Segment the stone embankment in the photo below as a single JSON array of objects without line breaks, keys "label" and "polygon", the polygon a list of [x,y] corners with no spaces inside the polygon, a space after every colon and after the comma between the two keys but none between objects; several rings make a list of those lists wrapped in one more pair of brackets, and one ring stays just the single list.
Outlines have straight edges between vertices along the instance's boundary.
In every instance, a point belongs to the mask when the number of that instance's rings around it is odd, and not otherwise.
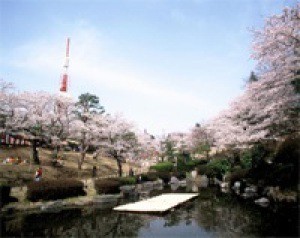
[{"label": "stone embankment", "polygon": [[122,196],[119,194],[115,195],[105,195],[85,196],[73,198],[57,200],[53,201],[33,202],[23,202],[11,203],[7,205],[2,208],[1,212],[6,213],[25,212],[57,212],[65,208],[71,208],[84,206],[88,205],[98,207],[112,207],[118,204],[118,201]]},{"label": "stone embankment", "polygon": [[70,208],[86,206],[92,206],[104,208],[111,208],[117,205],[122,197],[131,196],[137,196],[141,199],[148,197],[151,190],[159,190],[163,189],[163,181],[159,180],[151,182],[146,182],[142,184],[132,185],[128,185],[120,187],[120,194],[108,194],[98,195],[95,189],[94,183],[94,179],[85,179],[87,180],[82,180],[84,184],[84,189],[86,193],[86,196],[74,197],[73,198],[61,199],[53,201],[48,201],[30,202],[26,199],[27,187],[13,187],[11,191],[11,196],[18,201],[16,202],[12,202],[8,204],[2,208],[1,212],[5,213],[26,212],[57,212],[61,210],[66,208]]},{"label": "stone embankment", "polygon": [[38,212],[59,211],[62,209],[67,208],[78,207],[88,205],[105,207],[109,206],[113,206],[117,205],[118,201],[122,196],[121,194],[111,195],[97,195],[94,185],[94,179],[86,179],[81,181],[84,183],[84,189],[86,193],[86,196],[75,197],[73,198],[61,199],[53,201],[48,201],[30,202],[26,200],[27,188],[26,186],[16,187],[12,187],[11,191],[10,196],[18,202],[12,202],[8,204],[1,209],[1,212],[5,213],[22,212],[26,211],[27,212]]}]

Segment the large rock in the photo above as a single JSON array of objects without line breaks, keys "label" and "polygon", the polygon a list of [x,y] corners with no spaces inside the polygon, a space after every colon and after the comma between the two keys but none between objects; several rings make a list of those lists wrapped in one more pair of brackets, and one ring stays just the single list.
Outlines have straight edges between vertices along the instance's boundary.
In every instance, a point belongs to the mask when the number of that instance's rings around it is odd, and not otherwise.
[{"label": "large rock", "polygon": [[120,186],[120,191],[122,192],[126,192],[127,193],[131,192],[135,190],[135,185],[123,185],[125,186]]},{"label": "large rock", "polygon": [[234,181],[234,184],[232,188],[235,193],[239,195],[241,191],[241,182],[240,181],[236,181],[235,183]]},{"label": "large rock", "polygon": [[268,189],[267,196],[271,199],[276,202],[289,202],[296,203],[297,201],[297,192],[295,191],[283,191],[278,187],[269,187]]},{"label": "large rock", "polygon": [[164,184],[163,180],[159,178],[160,179],[158,179],[155,181],[153,181],[153,186],[155,187],[159,186],[158,187],[165,185]]},{"label": "large rock", "polygon": [[154,185],[153,182],[149,182],[151,181],[147,182],[146,182],[142,184],[142,189],[147,189],[152,190]]},{"label": "large rock", "polygon": [[197,179],[197,183],[198,187],[202,187],[204,188],[208,186],[209,182],[209,180],[207,176],[205,175],[201,175],[203,176],[198,176]]},{"label": "large rock", "polygon": [[233,189],[240,189],[241,186],[241,182],[239,181],[235,181],[233,187]]},{"label": "large rock", "polygon": [[184,178],[184,180],[180,180],[179,183],[180,187],[186,187],[187,186],[187,182]]},{"label": "large rock", "polygon": [[192,179],[196,179],[196,178],[198,174],[196,170],[195,170],[191,172],[191,175]]},{"label": "large rock", "polygon": [[19,202],[24,202],[26,199],[27,190],[27,186],[22,186],[20,187],[12,187],[11,189],[10,196],[13,197],[17,198]]},{"label": "large rock", "polygon": [[270,202],[269,199],[268,199],[264,197],[263,197],[259,199],[257,199],[253,202],[256,202],[254,203],[264,207],[268,206]]},{"label": "large rock", "polygon": [[258,196],[257,190],[257,186],[251,185],[253,186],[246,187],[244,193],[243,192],[242,197],[246,199],[255,198]]},{"label": "large rock", "polygon": [[119,198],[121,198],[121,195],[117,194],[115,195],[98,195],[93,197],[93,203],[109,203],[118,201]]},{"label": "large rock", "polygon": [[257,186],[251,185],[253,186],[246,187],[245,189],[245,193],[257,193],[258,189]]},{"label": "large rock", "polygon": [[176,177],[172,176],[170,180],[169,184],[179,184],[179,181]]},{"label": "large rock", "polygon": [[123,185],[125,186],[121,186],[120,189],[121,193],[124,197],[133,196],[137,195],[136,188],[136,186],[134,185]]},{"label": "large rock", "polygon": [[85,180],[81,180],[84,184],[84,191],[85,191],[87,196],[93,196],[97,194],[97,192],[95,188],[95,186],[94,179],[83,179]]},{"label": "large rock", "polygon": [[198,192],[199,191],[199,187],[195,184],[194,183],[191,187],[191,191],[194,192]]},{"label": "large rock", "polygon": [[171,183],[170,186],[172,191],[176,191],[179,187],[180,186],[179,183]]},{"label": "large rock", "polygon": [[62,200],[56,200],[58,201],[54,201],[43,203],[41,207],[40,206],[41,211],[45,212],[49,212],[60,211],[63,207],[64,205]]},{"label": "large rock", "polygon": [[227,182],[221,182],[220,184],[220,188],[228,188],[229,187],[229,183]]}]

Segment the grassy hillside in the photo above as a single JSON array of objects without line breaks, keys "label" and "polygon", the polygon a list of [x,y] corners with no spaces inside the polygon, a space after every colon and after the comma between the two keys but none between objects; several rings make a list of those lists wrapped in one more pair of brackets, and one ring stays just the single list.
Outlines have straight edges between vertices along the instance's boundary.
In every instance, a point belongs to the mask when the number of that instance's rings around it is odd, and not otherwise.
[{"label": "grassy hillside", "polygon": [[[51,151],[47,149],[39,148],[39,155],[43,172],[43,178],[48,179],[77,178],[88,178],[92,176],[92,169],[94,165],[97,167],[97,173],[98,177],[117,176],[117,166],[115,160],[103,157],[93,161],[91,154],[88,154],[80,172],[77,168],[77,160],[80,155],[78,152],[63,152],[59,154],[63,159],[63,167],[53,167],[51,163]],[[8,157],[18,157],[24,160],[30,161],[31,153],[31,147],[2,147],[0,149],[0,181],[8,181],[13,184],[22,184],[33,180],[35,170],[37,169],[37,165],[29,163],[15,165],[9,164],[3,164],[3,160]],[[129,169],[129,165],[124,163],[123,168],[124,173],[128,173]],[[134,171],[138,171],[137,167],[133,166]]]}]

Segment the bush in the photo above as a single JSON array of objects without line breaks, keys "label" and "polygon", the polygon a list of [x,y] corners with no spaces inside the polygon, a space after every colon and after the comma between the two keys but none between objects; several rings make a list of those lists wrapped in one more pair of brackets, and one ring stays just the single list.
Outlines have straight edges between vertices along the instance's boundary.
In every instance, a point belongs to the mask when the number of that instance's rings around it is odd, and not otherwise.
[{"label": "bush", "polygon": [[186,173],[181,171],[176,171],[178,172],[173,172],[172,171],[171,176],[174,176],[180,180],[187,178],[186,177]]},{"label": "bush", "polygon": [[293,166],[298,167],[299,166],[300,150],[300,137],[295,135],[293,135],[287,138],[280,144],[279,145],[276,150],[274,161],[276,163],[288,164],[292,164]]},{"label": "bush", "polygon": [[158,178],[162,180],[164,180],[162,181],[166,184],[169,183],[170,180],[173,173],[167,172],[158,172],[156,173]]},{"label": "bush", "polygon": [[171,172],[173,170],[174,166],[172,162],[163,162],[159,163],[150,167],[150,169],[152,169],[158,172]]},{"label": "bush", "polygon": [[121,184],[121,183],[119,179],[102,179],[100,180],[95,180],[95,188],[98,194],[115,194],[120,192],[119,186],[120,188]]},{"label": "bush", "polygon": [[266,176],[265,180],[266,184],[274,186],[279,186],[283,188],[289,188],[295,185],[297,185],[297,178],[295,178],[295,174],[298,174],[298,172],[296,168],[291,164],[284,164],[286,165],[278,164],[274,164],[271,169]]},{"label": "bush", "polygon": [[269,147],[267,143],[257,142],[251,149],[250,151],[252,159],[252,169],[257,169],[255,168],[263,167],[268,159],[272,158],[274,153],[273,149]]},{"label": "bush", "polygon": [[142,179],[143,182],[152,181],[156,181],[154,180],[160,179],[166,184],[170,182],[171,177],[174,176],[178,178],[179,180],[182,179],[186,178],[186,176],[185,172],[180,172],[176,171],[178,172],[150,172],[146,174],[143,174],[141,175]]},{"label": "bush", "polygon": [[252,155],[251,150],[247,150],[241,153],[240,163],[242,168],[245,169],[250,169],[252,166]]},{"label": "bush", "polygon": [[249,169],[235,169],[235,171],[234,171],[228,176],[226,180],[229,182],[230,186],[231,186],[237,181],[242,181],[242,179],[247,178],[249,175]]},{"label": "bush", "polygon": [[206,176],[210,178],[215,176],[216,175],[212,168],[207,165],[203,164],[202,165],[198,165],[197,167],[197,171],[199,175],[208,175]]},{"label": "bush", "polygon": [[212,171],[212,175],[217,177],[217,178],[221,180],[223,175],[230,171],[231,167],[231,165],[227,158],[226,160],[225,158],[221,159],[217,158],[219,159],[214,159],[210,161],[207,165]]},{"label": "bush", "polygon": [[206,164],[207,162],[208,161],[200,160],[191,160],[186,163],[183,162],[185,161],[179,160],[178,159],[177,166],[177,171],[185,172],[189,172],[195,169],[198,165],[202,164]]},{"label": "bush", "polygon": [[65,180],[53,180],[36,182],[32,182],[27,185],[28,188],[27,193],[27,198],[29,201],[48,200],[64,199],[65,198],[85,195],[84,186],[83,182],[76,180],[71,179],[67,179]]},{"label": "bush", "polygon": [[153,181],[157,180],[159,178],[157,172],[150,172],[146,174],[141,174],[141,178],[142,182]]},{"label": "bush", "polygon": [[0,184],[0,208],[2,207],[9,202],[10,196],[11,187],[8,185],[4,184]]},{"label": "bush", "polygon": [[121,186],[126,185],[133,185],[137,183],[137,178],[135,177],[121,177],[117,179],[120,183]]}]

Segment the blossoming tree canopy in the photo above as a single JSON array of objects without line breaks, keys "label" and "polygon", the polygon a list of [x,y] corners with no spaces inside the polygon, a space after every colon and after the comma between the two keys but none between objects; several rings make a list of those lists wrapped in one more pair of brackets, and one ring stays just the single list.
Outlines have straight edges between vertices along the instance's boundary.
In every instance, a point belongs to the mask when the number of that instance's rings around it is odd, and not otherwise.
[{"label": "blossoming tree canopy", "polygon": [[106,154],[116,160],[118,166],[118,170],[119,176],[122,176],[123,171],[122,168],[122,164],[126,158],[130,158],[134,157],[137,151],[138,143],[138,137],[136,136],[135,129],[132,124],[126,121],[122,116],[118,115],[106,115],[107,126],[104,129],[104,139],[102,145],[104,150]]},{"label": "blossoming tree canopy", "polygon": [[239,145],[247,143],[251,143],[263,139],[275,139],[297,131],[299,127],[298,123],[299,103],[300,101],[299,92],[295,86],[299,84],[300,54],[300,13],[299,15],[300,3],[293,8],[286,8],[281,15],[275,15],[268,18],[263,29],[254,31],[253,48],[252,58],[257,60],[257,76],[258,80],[248,84],[244,93],[231,103],[230,107],[222,112],[210,122],[208,126],[213,132],[218,146],[223,146],[235,144]]}]

